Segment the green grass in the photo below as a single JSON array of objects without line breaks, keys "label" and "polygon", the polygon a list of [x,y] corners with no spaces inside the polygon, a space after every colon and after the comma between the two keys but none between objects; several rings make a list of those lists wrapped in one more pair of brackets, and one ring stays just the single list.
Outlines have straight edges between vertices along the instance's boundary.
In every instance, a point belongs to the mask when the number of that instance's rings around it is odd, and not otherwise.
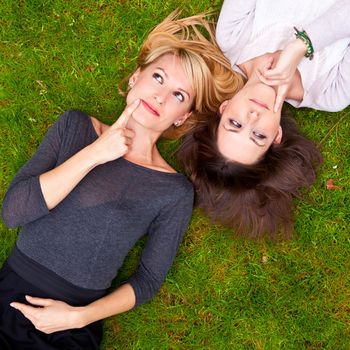
[{"label": "green grass", "polygon": [[[350,349],[350,242],[349,238],[350,206],[350,107],[343,112],[333,113],[319,112],[307,109],[293,110],[303,131],[321,145],[324,161],[316,184],[304,199],[296,201],[295,239],[277,244],[236,239],[230,230],[212,225],[200,212],[196,210],[179,253],[163,287],[155,299],[131,312],[109,318],[105,323],[105,334],[102,349],[297,349]],[[124,102],[117,92],[118,82],[135,68],[135,57],[146,32],[178,6],[184,8],[184,14],[193,14],[218,7],[222,1],[206,0],[166,0],[98,1],[10,0],[1,2],[0,81],[0,145],[1,167],[0,181],[2,195],[16,172],[35,150],[46,131],[62,111],[72,108],[79,108],[110,124],[123,109]],[[1,244],[1,262],[5,260],[14,244],[18,230],[8,230],[2,223],[0,234]],[[122,279],[133,271],[142,243],[130,253],[118,279]],[[160,147],[168,160],[173,162],[170,155],[177,144],[173,142],[162,142]],[[326,179],[333,179],[343,190],[326,190]]]}]

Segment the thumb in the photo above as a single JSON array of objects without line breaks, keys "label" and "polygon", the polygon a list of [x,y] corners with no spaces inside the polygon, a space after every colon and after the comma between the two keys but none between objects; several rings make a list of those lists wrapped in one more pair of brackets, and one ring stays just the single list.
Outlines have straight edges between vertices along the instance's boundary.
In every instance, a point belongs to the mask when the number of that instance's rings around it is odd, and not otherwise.
[{"label": "thumb", "polygon": [[127,124],[129,119],[132,114],[140,104],[140,99],[138,99],[134,101],[124,109],[123,113],[119,116],[118,120],[113,124],[112,124],[111,128],[114,129],[121,128],[125,128]]},{"label": "thumb", "polygon": [[272,69],[272,64],[273,66],[274,59],[273,57],[269,57],[264,67],[263,68],[263,74],[265,74],[268,70]]},{"label": "thumb", "polygon": [[41,298],[33,297],[26,295],[25,297],[28,302],[33,305],[45,307],[43,306],[49,306],[51,303],[51,299],[45,299]]},{"label": "thumb", "polygon": [[266,78],[275,79],[281,79],[281,72],[279,68],[277,67],[275,67],[265,71],[264,75]]}]

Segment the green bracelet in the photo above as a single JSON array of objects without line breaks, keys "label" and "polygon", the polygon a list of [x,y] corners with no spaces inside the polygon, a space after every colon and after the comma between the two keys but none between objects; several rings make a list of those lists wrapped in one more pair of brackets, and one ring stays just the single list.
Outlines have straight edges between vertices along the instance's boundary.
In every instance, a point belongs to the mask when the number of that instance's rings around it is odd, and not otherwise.
[{"label": "green bracelet", "polygon": [[314,50],[310,39],[306,32],[304,30],[300,31],[295,27],[294,27],[296,39],[300,39],[305,43],[307,51],[306,52],[304,56],[310,59],[311,61],[313,58]]}]

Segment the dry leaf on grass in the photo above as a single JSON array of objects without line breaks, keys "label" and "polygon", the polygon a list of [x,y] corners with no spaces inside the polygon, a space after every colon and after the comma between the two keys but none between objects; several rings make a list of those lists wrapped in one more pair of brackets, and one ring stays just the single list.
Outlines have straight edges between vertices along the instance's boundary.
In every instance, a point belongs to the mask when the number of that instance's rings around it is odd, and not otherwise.
[{"label": "dry leaf on grass", "polygon": [[333,179],[328,179],[326,182],[326,188],[329,190],[342,190],[343,188],[343,187],[335,185],[334,186]]}]

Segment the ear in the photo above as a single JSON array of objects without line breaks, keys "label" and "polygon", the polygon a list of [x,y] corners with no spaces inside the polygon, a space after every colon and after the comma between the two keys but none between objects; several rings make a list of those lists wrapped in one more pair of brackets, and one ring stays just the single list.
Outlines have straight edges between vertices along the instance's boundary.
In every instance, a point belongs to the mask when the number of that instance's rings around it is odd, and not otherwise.
[{"label": "ear", "polygon": [[279,126],[278,132],[273,142],[275,144],[280,144],[282,139],[283,133],[282,128],[283,127]]},{"label": "ear", "polygon": [[180,126],[185,123],[186,120],[191,116],[192,112],[192,111],[185,113],[184,115],[177,119],[174,123],[174,125],[179,126]]},{"label": "ear", "polygon": [[140,68],[136,68],[138,69],[130,76],[129,81],[129,86],[133,86],[135,84],[139,77],[141,69],[140,71]]},{"label": "ear", "polygon": [[222,102],[219,108],[219,111],[221,115],[222,115],[227,106],[229,102],[229,100],[224,100],[226,101]]}]

